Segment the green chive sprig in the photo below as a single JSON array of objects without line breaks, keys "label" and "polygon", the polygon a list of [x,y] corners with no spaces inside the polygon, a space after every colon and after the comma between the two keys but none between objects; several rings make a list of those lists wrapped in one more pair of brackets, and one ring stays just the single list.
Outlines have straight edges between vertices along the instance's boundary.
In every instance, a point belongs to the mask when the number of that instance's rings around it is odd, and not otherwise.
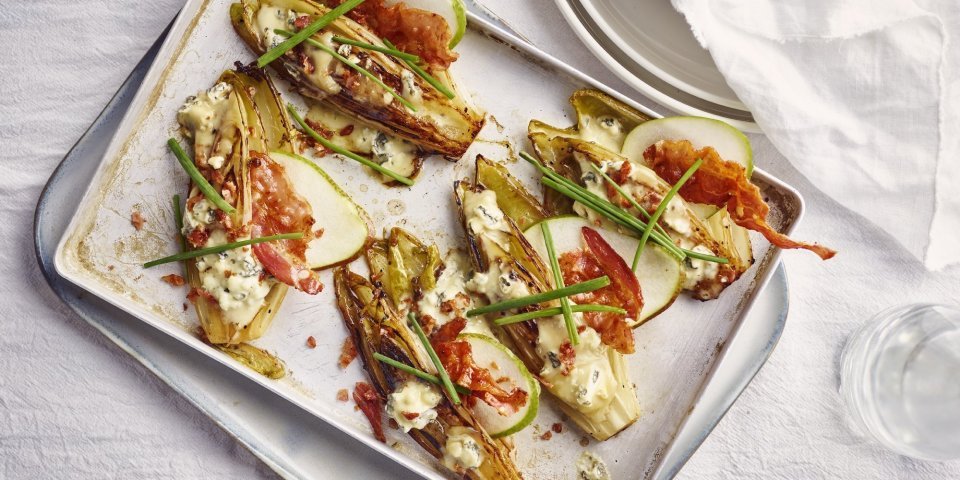
[{"label": "green chive sprig", "polygon": [[344,14],[361,4],[365,0],[348,0],[326,13],[312,23],[262,55],[258,58],[257,63],[258,67],[262,68],[283,55]]},{"label": "green chive sprig", "polygon": [[[564,288],[564,283],[556,254],[551,232],[547,222],[541,222],[540,224],[554,281],[555,286],[558,290]],[[572,314],[570,302],[568,297],[565,296],[560,298],[561,309],[570,343],[575,346],[579,344],[579,335]]]},{"label": "green chive sprig", "polygon": [[293,240],[303,238],[303,232],[296,232],[294,233],[287,233],[232,242],[221,245],[182,252],[177,254],[165,257],[145,263],[142,268],[150,268],[158,265],[180,261],[212,254],[220,253],[225,251],[261,243],[280,240]]},{"label": "green chive sprig", "polygon": [[412,179],[403,176],[372,161],[347,150],[333,143],[313,130],[300,115],[292,104],[288,104],[287,108],[293,118],[308,135],[326,148],[338,154],[345,156],[362,164],[407,186],[412,186],[414,183]]},{"label": "green chive sprig", "polygon": [[663,198],[657,208],[651,216],[641,237],[632,263],[632,270],[636,271],[645,245],[653,230],[653,226],[658,224],[660,218],[665,211],[673,197],[677,194],[679,190],[699,168],[703,164],[702,159],[697,159],[680,178],[676,184],[671,188]]},{"label": "green chive sprig", "polygon": [[460,404],[461,402],[458,394],[445,368],[440,361],[438,356],[415,316],[413,312],[408,312],[408,318],[418,336],[426,349],[438,372],[440,380],[454,404]]},{"label": "green chive sprig", "polygon": [[[545,309],[517,314],[500,318],[495,320],[494,324],[500,326],[523,322],[534,319],[559,315],[563,312],[560,307],[552,307]],[[595,312],[614,313],[622,315],[626,315],[627,311],[621,308],[604,305],[587,304],[583,305],[571,305],[571,311],[576,313],[585,312]]]},{"label": "green chive sprig", "polygon": [[[311,38],[306,38],[305,42],[329,54],[346,65],[377,84],[410,110],[416,111],[415,106],[410,102],[404,98],[394,89],[386,84],[380,79],[364,68],[353,62],[341,55],[332,48]],[[295,33],[282,29],[273,30],[278,34],[290,37]]]},{"label": "green chive sprig", "polygon": [[[379,361],[388,365],[439,386],[443,386],[441,379],[436,376],[423,371],[409,365],[404,364],[382,354],[375,352],[372,356]],[[464,395],[471,395],[471,390],[458,384],[454,384],[454,387],[459,394]]]},{"label": "green chive sprig", "polygon": [[[627,192],[601,169],[598,165],[591,163],[590,165],[592,169],[608,182],[618,193],[623,198],[627,200],[644,218],[646,222],[649,222],[651,217],[649,213]],[[655,224],[656,231],[664,236],[668,236],[667,232],[659,224]]]},{"label": "green chive sprig", "polygon": [[207,199],[211,202],[218,208],[228,214],[234,214],[235,208],[225,201],[222,197],[214,188],[203,176],[179,144],[174,138],[169,138],[167,144],[181,165]]},{"label": "green chive sprig", "polygon": [[[405,59],[401,59],[409,68],[426,81],[438,91],[449,99],[455,98],[455,94],[435,78],[428,73],[421,67],[415,63]],[[384,44],[393,49],[397,49],[395,45],[388,40],[384,39]]]},{"label": "green chive sprig", "polygon": [[[616,205],[557,173],[544,165],[525,152],[521,152],[519,156],[533,165],[545,176],[540,180],[544,185],[580,203],[615,223],[642,236],[647,224]],[[723,264],[728,263],[728,259],[714,256],[677,247],[670,238],[655,231],[649,236],[653,241],[680,259],[690,257]]]},{"label": "green chive sprig", "polygon": [[467,311],[467,316],[471,317],[494,312],[499,312],[541,303],[559,298],[593,291],[610,285],[610,279],[606,276],[602,276],[594,279],[553,290],[519,298],[511,299],[477,308]]},{"label": "green chive sprig", "polygon": [[358,47],[363,49],[375,51],[393,56],[403,60],[414,62],[420,62],[420,57],[416,55],[404,52],[394,48],[376,45],[339,36],[334,36],[333,40],[339,43]]}]

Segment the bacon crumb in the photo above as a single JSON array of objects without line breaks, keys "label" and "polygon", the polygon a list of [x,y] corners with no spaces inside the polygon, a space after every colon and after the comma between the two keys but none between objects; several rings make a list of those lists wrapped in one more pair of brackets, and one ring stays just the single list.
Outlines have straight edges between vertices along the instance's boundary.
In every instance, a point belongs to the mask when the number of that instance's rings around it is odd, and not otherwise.
[{"label": "bacon crumb", "polygon": [[568,341],[560,345],[559,358],[562,365],[561,372],[564,375],[569,375],[573,368],[575,363],[576,353],[571,343]]},{"label": "bacon crumb", "polygon": [[402,412],[402,414],[406,419],[411,421],[414,420],[419,417],[419,413],[413,412]]},{"label": "bacon crumb", "polygon": [[309,335],[306,341],[308,348],[312,349],[316,348],[317,345],[315,337]]},{"label": "bacon crumb", "polygon": [[187,311],[188,309],[188,305],[187,303],[183,303],[182,305],[183,307],[183,311]]},{"label": "bacon crumb", "polygon": [[344,127],[339,131],[339,135],[342,136],[347,136],[351,134],[354,130],[354,126],[355,125],[351,124]]},{"label": "bacon crumb", "polygon": [[557,434],[562,433],[563,428],[563,424],[558,422],[552,425],[552,431]]},{"label": "bacon crumb", "polygon": [[352,339],[348,336],[345,340],[341,348],[341,352],[339,357],[338,364],[341,369],[347,368],[357,355],[357,351]]},{"label": "bacon crumb", "polygon": [[339,389],[336,396],[337,401],[343,402],[347,402],[349,398],[349,393],[347,389]]},{"label": "bacon crumb", "polygon": [[146,221],[140,212],[135,209],[131,214],[131,223],[135,229],[135,230],[140,231]]},{"label": "bacon crumb", "polygon": [[160,277],[162,280],[172,286],[177,287],[184,285],[185,281],[183,277],[177,274],[171,274]]},{"label": "bacon crumb", "polygon": [[581,447],[586,447],[588,446],[590,442],[588,438],[584,436],[580,439],[579,443]]},{"label": "bacon crumb", "polygon": [[548,430],[539,437],[541,440],[546,441],[550,440],[552,438],[553,432]]}]

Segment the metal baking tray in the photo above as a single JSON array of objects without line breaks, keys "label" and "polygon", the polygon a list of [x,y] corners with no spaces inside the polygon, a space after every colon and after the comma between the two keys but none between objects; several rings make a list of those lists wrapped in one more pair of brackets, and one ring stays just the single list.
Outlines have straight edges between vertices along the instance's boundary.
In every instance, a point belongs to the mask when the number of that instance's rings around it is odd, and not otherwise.
[{"label": "metal baking tray", "polygon": [[[257,344],[278,353],[292,368],[291,379],[277,382],[261,378],[192,337],[196,319],[180,310],[183,295],[158,282],[162,272],[146,275],[136,266],[158,252],[146,248],[153,241],[155,250],[171,251],[174,245],[161,233],[169,230],[166,203],[182,182],[169,177],[172,167],[162,150],[162,140],[155,145],[142,137],[166,138],[174,127],[173,112],[185,96],[206,87],[235,59],[250,59],[231,33],[225,12],[227,2],[190,2],[176,22],[116,132],[55,254],[58,274],[262,386],[426,477],[441,477],[431,461],[400,434],[396,449],[373,442],[364,420],[351,407],[334,401],[335,391],[361,378],[357,365],[342,373],[334,366],[341,338],[330,334],[331,341],[308,353],[303,346],[306,336],[319,332],[342,332],[331,298],[290,297],[268,335]],[[673,439],[690,437],[686,428],[718,363],[736,337],[742,319],[773,272],[779,252],[756,240],[758,264],[718,301],[706,303],[682,300],[662,317],[639,330],[639,354],[630,359],[646,413],[639,423],[616,439],[587,447],[606,459],[616,478],[670,476],[702,440],[706,432],[682,443]],[[481,18],[471,15],[471,29],[461,49],[462,57],[454,73],[484,108],[494,114],[503,127],[478,145],[490,147],[505,138],[522,147],[527,119],[538,118],[554,123],[565,123],[566,96],[581,85],[603,89],[644,111],[649,110],[560,63]],[[322,165],[343,185],[371,184],[366,193],[353,191],[381,227],[405,222],[434,233],[432,240],[448,247],[458,240],[451,218],[417,218],[429,209],[416,206],[450,200],[448,191],[431,200],[431,192],[390,190],[406,211],[398,215],[397,203],[380,202],[379,185],[349,164],[325,158]],[[556,436],[549,442],[540,442],[526,431],[517,436],[518,463],[529,478],[547,478],[570,473],[580,448],[578,434]],[[772,202],[774,226],[789,233],[799,220],[803,202],[794,190],[759,170],[754,176]],[[417,185],[443,184],[465,175],[472,167],[465,161],[453,167],[436,161],[427,168]],[[154,239],[145,241],[128,226],[129,213],[136,206],[158,230],[142,235]],[[724,393],[714,419],[719,419],[756,369],[741,384]],[[560,417],[547,407],[536,423],[548,426]],[[103,262],[116,266],[109,276]],[[211,42],[218,51],[203,52]],[[773,344],[756,364],[757,369]],[[70,188],[83,190],[83,183]]]}]

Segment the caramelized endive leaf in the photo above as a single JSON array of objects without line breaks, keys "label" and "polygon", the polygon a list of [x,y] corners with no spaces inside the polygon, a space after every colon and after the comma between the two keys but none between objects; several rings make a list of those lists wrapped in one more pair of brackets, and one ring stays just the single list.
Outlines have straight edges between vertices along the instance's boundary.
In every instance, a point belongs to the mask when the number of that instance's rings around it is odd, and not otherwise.
[{"label": "caramelized endive leaf", "polygon": [[[484,117],[467,100],[465,95],[459,92],[450,100],[431,86],[401,61],[389,55],[375,51],[353,48],[345,56],[352,58],[413,105],[415,111],[394,98],[386,89],[316,47],[303,43],[273,62],[271,66],[305,97],[326,103],[421,146],[424,150],[455,158],[463,155],[484,123]],[[230,13],[234,28],[251,50],[258,55],[265,53],[276,42],[275,29],[296,30],[294,19],[305,15],[314,19],[328,12],[328,8],[319,2],[308,0],[244,0],[231,6]],[[333,35],[382,46],[383,41],[366,28],[343,15],[315,34],[312,39],[338,51],[341,45],[332,40]],[[431,72],[436,79],[456,93],[456,88],[447,71]]]},{"label": "caramelized endive leaf", "polygon": [[513,176],[509,172],[504,165],[478,155],[476,162],[476,174],[477,182],[487,188],[496,192],[499,206],[509,216],[515,220],[519,228],[523,230],[545,218],[547,214],[540,202],[524,188],[522,184]]},{"label": "caramelized endive leaf", "polygon": [[[228,100],[236,103],[236,109],[227,118],[227,123],[220,126],[221,138],[234,138],[228,152],[220,152],[196,142],[194,146],[196,160],[210,158],[212,153],[227,153],[226,161],[220,170],[221,178],[235,180],[237,186],[234,204],[236,210],[231,219],[235,224],[248,224],[252,219],[251,189],[249,178],[248,160],[251,151],[265,151],[269,146],[284,151],[293,151],[286,132],[289,125],[275,89],[264,76],[236,71],[225,71],[217,83],[224,82],[232,88]],[[272,285],[262,305],[248,322],[230,321],[215,301],[203,295],[194,295],[193,300],[201,326],[209,342],[216,345],[235,345],[261,337],[271,323],[283,300],[288,288],[284,283],[272,281]],[[193,259],[186,262],[187,282],[193,289],[201,289],[202,283],[196,264],[201,259]],[[187,198],[195,197],[199,192],[194,185]],[[223,185],[215,184],[218,189]]]},{"label": "caramelized endive leaf", "polygon": [[[341,266],[334,271],[334,286],[338,305],[345,325],[357,347],[362,364],[382,402],[387,402],[388,395],[396,390],[402,383],[410,378],[407,374],[377,360],[372,354],[378,353],[427,372],[436,372],[418,340],[391,305],[382,291],[373,283]],[[479,468],[462,472],[466,478],[516,480],[522,477],[511,459],[511,445],[508,441],[490,438],[465,404],[455,405],[447,398],[437,406],[438,418],[421,429],[411,429],[408,434],[432,456],[442,460],[448,432],[455,426],[470,428],[483,449],[483,460]]]},{"label": "caramelized endive leaf", "polygon": [[271,379],[278,379],[286,376],[286,369],[282,361],[275,356],[266,351],[246,343],[241,343],[234,345],[214,345],[214,347],[223,352],[253,370]]},{"label": "caramelized endive leaf", "polygon": [[639,124],[653,119],[605,93],[591,89],[579,89],[572,94],[569,100],[576,113],[577,125],[565,128],[558,128],[538,120],[531,120],[528,126],[528,134],[540,133],[546,135],[547,139],[560,136],[590,141],[618,153],[627,134]]},{"label": "caramelized endive leaf", "polygon": [[[497,272],[509,272],[514,281],[523,282],[531,294],[546,291],[553,287],[544,262],[517,227],[515,222],[508,216],[504,217],[505,226],[499,229],[482,228],[478,233],[471,224],[471,217],[469,196],[483,194],[485,187],[460,180],[454,187],[461,218],[475,270],[489,273],[494,266]],[[564,412],[582,429],[598,440],[605,440],[625,429],[639,418],[640,411],[636,393],[627,373],[624,357],[614,349],[601,345],[600,350],[606,352],[606,364],[601,369],[608,371],[615,386],[608,400],[602,407],[598,405],[584,406],[570,399],[569,392],[560,388],[548,377],[543,377],[546,390],[555,396]],[[540,322],[554,319],[541,320],[510,324],[500,327],[511,343],[512,349],[530,371],[544,376],[546,364],[538,349],[540,338]],[[528,308],[539,308],[535,305]],[[492,217],[498,217],[500,212]]]}]

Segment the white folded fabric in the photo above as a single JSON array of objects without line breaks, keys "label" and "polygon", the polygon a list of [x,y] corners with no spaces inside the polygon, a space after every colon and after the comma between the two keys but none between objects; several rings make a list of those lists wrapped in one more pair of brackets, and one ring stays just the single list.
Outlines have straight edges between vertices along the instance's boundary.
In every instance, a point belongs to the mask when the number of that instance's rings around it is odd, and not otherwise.
[{"label": "white folded fabric", "polygon": [[938,269],[960,261],[960,135],[960,47],[951,43],[950,34],[960,36],[960,2],[944,0],[920,4],[907,0],[811,0],[796,2],[773,0],[672,0],[674,7],[684,15],[701,44],[710,51],[720,71],[774,145],[814,184],[843,205],[883,227],[931,269]]}]

